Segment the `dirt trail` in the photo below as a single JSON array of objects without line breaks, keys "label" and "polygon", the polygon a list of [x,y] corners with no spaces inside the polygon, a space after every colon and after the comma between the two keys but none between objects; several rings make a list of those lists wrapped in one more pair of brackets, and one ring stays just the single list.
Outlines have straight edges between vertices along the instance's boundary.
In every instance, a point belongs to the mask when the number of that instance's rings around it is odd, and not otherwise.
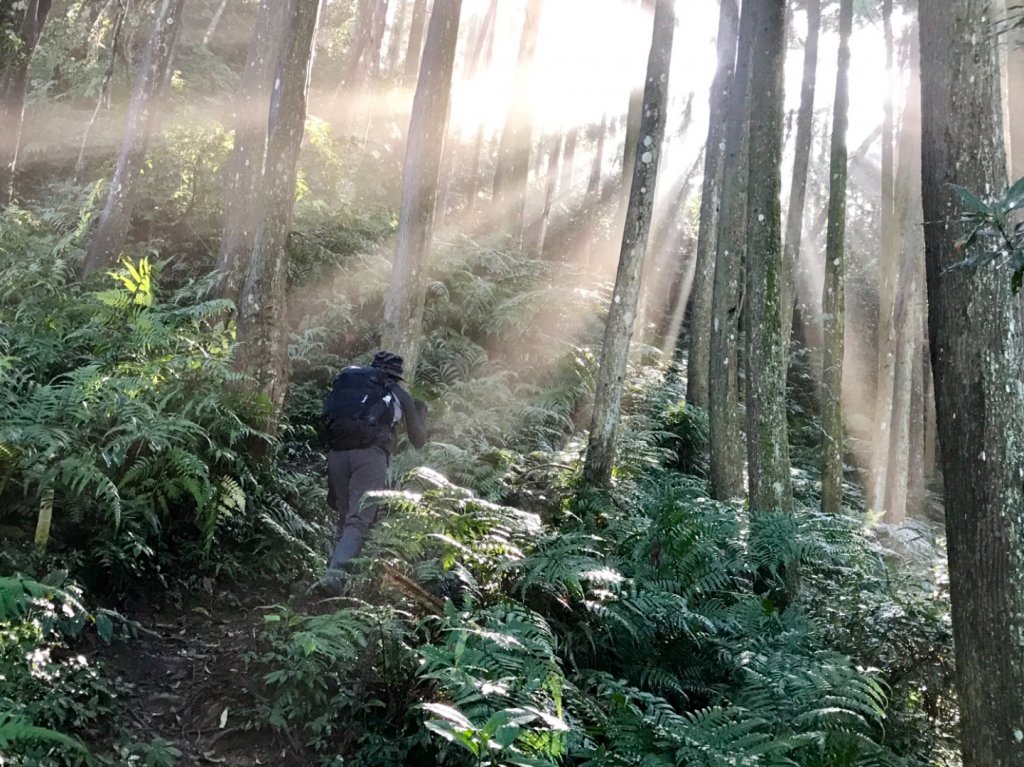
[{"label": "dirt trail", "polygon": [[310,764],[301,754],[301,748],[272,733],[245,729],[253,699],[250,692],[258,680],[245,677],[245,655],[258,651],[258,634],[263,622],[263,606],[279,601],[267,595],[246,594],[241,597],[234,591],[220,589],[177,610],[166,608],[154,613],[132,613],[142,628],[136,639],[110,647],[105,657],[106,665],[132,687],[126,707],[126,727],[138,741],[149,742],[158,737],[168,741],[183,754],[175,760],[176,767],[191,765],[270,765],[287,767]]}]

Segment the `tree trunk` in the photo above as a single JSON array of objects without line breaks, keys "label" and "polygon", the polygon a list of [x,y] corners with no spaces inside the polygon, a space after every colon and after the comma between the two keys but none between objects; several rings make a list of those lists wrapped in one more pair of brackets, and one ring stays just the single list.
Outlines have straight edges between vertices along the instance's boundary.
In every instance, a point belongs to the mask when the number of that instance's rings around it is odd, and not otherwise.
[{"label": "tree trunk", "polygon": [[118,52],[121,45],[121,34],[129,6],[118,3],[119,11],[112,24],[109,42],[109,56],[107,66],[104,73],[95,107],[83,132],[80,148],[74,171],[74,182],[79,184],[85,169],[85,156],[90,134],[100,110],[105,103],[109,104],[111,84],[115,70]]},{"label": "tree trunk", "polygon": [[739,26],[736,68],[730,89],[728,118],[726,122],[724,169],[721,188],[713,275],[710,350],[708,377],[708,408],[710,431],[710,490],[716,500],[725,500],[741,497],[744,491],[744,449],[743,426],[738,404],[738,346],[741,300],[739,288],[746,245],[746,192],[749,159],[750,101],[751,57],[760,8],[758,4],[748,3],[742,8]]},{"label": "tree trunk", "polygon": [[[20,145],[26,96],[28,87],[28,68],[42,33],[51,8],[51,0],[29,0],[21,18],[17,34],[18,48],[9,59],[5,57],[0,75],[0,211],[10,203],[13,195],[14,177]],[[7,31],[0,28],[0,35]]]},{"label": "tree trunk", "polygon": [[405,61],[403,78],[406,84],[410,85],[416,81],[420,71],[426,13],[426,0],[415,0],[411,20],[409,38]]},{"label": "tree trunk", "polygon": [[850,57],[849,40],[852,30],[852,0],[841,0],[839,27],[840,41],[831,144],[829,208],[826,247],[825,281],[823,292],[824,343],[823,354],[822,406],[823,454],[821,489],[822,509],[825,513],[837,515],[841,512],[844,457],[844,431],[842,409],[842,385],[845,342],[845,255],[847,168],[848,150],[846,140],[849,118],[849,75]]},{"label": "tree trunk", "polygon": [[635,149],[634,168],[616,281],[606,326],[600,366],[596,384],[594,410],[583,475],[591,483],[606,485],[610,483],[621,403],[622,389],[628,363],[628,354],[640,289],[640,278],[652,216],[659,162],[663,147],[671,54],[675,22],[672,0],[657,0],[639,133]]},{"label": "tree trunk", "polygon": [[[1012,182],[1024,176],[1024,89],[1020,88],[1024,77],[1024,30],[1017,27],[1006,32],[1000,40],[1005,52],[1005,66],[1004,81],[1006,88],[1007,155],[1009,177]],[[1018,13],[1021,9],[1018,0],[1002,0],[1003,12],[999,18],[1005,18],[1007,11],[1014,8]]]},{"label": "tree trunk", "polygon": [[222,0],[214,14],[207,28],[202,41],[202,47],[207,50],[218,27],[221,18],[229,0]]},{"label": "tree trunk", "polygon": [[397,70],[401,53],[401,44],[403,37],[406,16],[408,9],[408,0],[399,0],[388,42],[386,65],[388,71],[393,72]]},{"label": "tree trunk", "polygon": [[783,253],[783,278],[781,296],[783,334],[788,348],[792,327],[795,296],[795,277],[800,261],[806,194],[811,147],[813,140],[813,122],[816,76],[821,19],[821,0],[807,0],[807,18],[808,30],[804,48],[804,61],[801,98],[797,119],[792,176]]},{"label": "tree trunk", "polygon": [[270,108],[270,94],[283,40],[281,30],[285,27],[288,4],[279,0],[262,0],[257,13],[256,23],[241,84],[239,109],[234,116],[235,124],[233,151],[226,165],[224,227],[216,264],[219,273],[218,294],[239,302],[239,290],[252,253],[255,233],[263,213],[264,171],[267,137],[267,124],[265,118]]},{"label": "tree trunk", "polygon": [[637,136],[640,128],[643,93],[643,89],[635,89],[631,91],[628,110],[625,120],[625,130],[623,156],[621,175],[623,188],[632,180],[634,168],[633,162],[635,158],[631,149],[636,145]]},{"label": "tree trunk", "polygon": [[[784,110],[784,73],[786,0],[764,0],[758,18],[750,80],[750,110],[749,165],[747,189],[746,356],[746,396],[749,505],[754,512],[790,511],[792,504],[785,399],[785,346],[781,325],[782,242],[780,197]],[[844,110],[836,119],[846,119]]]},{"label": "tree trunk", "polygon": [[533,60],[539,29],[543,0],[528,0],[519,49],[513,99],[502,132],[494,184],[494,202],[504,223],[504,231],[511,237],[514,246],[521,246],[522,242],[532,127],[530,111]]},{"label": "tree trunk", "polygon": [[735,75],[739,18],[739,6],[737,0],[721,0],[718,26],[717,49],[718,61],[709,99],[710,117],[707,139],[705,146],[705,161],[693,284],[687,372],[687,401],[696,407],[707,409],[709,405],[708,385],[710,360],[712,306],[717,233],[719,226],[720,195],[725,167],[725,155],[726,117],[730,102],[729,93]]},{"label": "tree trunk", "polygon": [[85,274],[109,266],[114,262],[125,245],[136,200],[135,193],[137,179],[142,170],[160,97],[165,85],[181,20],[184,0],[162,0],[147,47],[140,64],[127,114],[125,130],[114,174],[106,202],[91,242],[84,266]]},{"label": "tree trunk", "polygon": [[438,179],[445,132],[462,0],[436,0],[427,33],[422,68],[414,99],[403,176],[403,187],[395,258],[385,305],[383,346],[403,356],[405,360],[405,378],[414,380],[418,359],[425,294],[427,261],[430,248]]},{"label": "tree trunk", "polygon": [[255,231],[251,256],[248,262],[238,304],[235,368],[253,379],[259,392],[269,400],[274,415],[267,427],[275,432],[288,382],[286,281],[287,247],[295,196],[298,158],[304,131],[309,73],[312,61],[312,46],[319,14],[320,0],[291,0],[277,67],[270,95],[262,196],[263,214]]},{"label": "tree trunk", "polygon": [[600,125],[596,128],[595,145],[595,153],[588,180],[587,197],[590,204],[597,204],[600,196],[600,189],[603,159],[607,129],[607,115],[603,115]]},{"label": "tree trunk", "polygon": [[883,24],[886,53],[887,80],[884,86],[884,115],[882,128],[881,203],[880,217],[881,223],[879,261],[879,307],[876,391],[874,420],[875,428],[875,444],[872,452],[875,466],[873,485],[869,490],[869,502],[876,509],[883,507],[886,483],[886,465],[893,398],[894,370],[893,348],[895,340],[892,323],[895,283],[898,271],[898,246],[895,208],[894,113],[892,87],[891,83],[894,61],[893,51],[894,47],[892,24],[893,0],[883,0]]},{"label": "tree trunk", "polygon": [[886,478],[884,496],[880,497],[878,507],[885,510],[884,521],[891,524],[902,522],[906,518],[911,468],[910,453],[914,423],[912,411],[914,382],[920,378],[918,351],[922,341],[923,262],[924,244],[918,219],[909,215],[908,210],[921,210],[920,188],[916,183],[911,197],[911,179],[919,178],[921,150],[920,79],[917,60],[919,55],[916,36],[911,36],[910,77],[906,104],[903,112],[898,161],[899,174],[895,186],[896,209],[893,217],[903,227],[902,246],[897,253],[901,266],[894,288],[894,303],[891,325],[895,343],[890,352],[894,358],[888,452],[883,456]]},{"label": "tree trunk", "polygon": [[961,720],[960,732],[964,767],[1009,767],[1024,764],[1024,572],[1020,535],[1024,527],[1024,453],[1019,437],[1024,433],[1024,403],[1019,380],[1024,359],[1024,350],[1008,273],[988,265],[975,270],[947,270],[966,256],[956,242],[965,229],[958,219],[963,206],[950,186],[951,182],[981,193],[1003,185],[1007,170],[1002,141],[997,52],[989,28],[990,0],[948,0],[920,4],[920,21],[923,135],[922,172],[930,333],[942,467],[945,481],[945,509],[953,626]]},{"label": "tree trunk", "polygon": [[566,136],[553,134],[548,147],[548,164],[546,178],[546,186],[544,204],[540,220],[536,245],[536,251],[543,256],[552,205],[559,186],[559,162]]},{"label": "tree trunk", "polygon": [[578,128],[571,127],[566,131],[564,144],[559,185],[560,195],[563,200],[567,201],[571,199],[576,147],[579,133]]}]

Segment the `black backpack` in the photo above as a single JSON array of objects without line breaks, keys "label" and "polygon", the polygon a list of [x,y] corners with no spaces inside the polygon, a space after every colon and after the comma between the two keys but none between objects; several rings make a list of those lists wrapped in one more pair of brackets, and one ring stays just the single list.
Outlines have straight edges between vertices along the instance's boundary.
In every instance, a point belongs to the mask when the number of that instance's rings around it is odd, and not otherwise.
[{"label": "black backpack", "polygon": [[324,403],[321,416],[322,428],[321,434],[331,449],[340,450],[362,449],[374,446],[386,447],[390,441],[396,412],[394,395],[391,390],[392,384],[388,377],[373,367],[365,366],[354,366],[343,369],[335,379],[330,393]]}]

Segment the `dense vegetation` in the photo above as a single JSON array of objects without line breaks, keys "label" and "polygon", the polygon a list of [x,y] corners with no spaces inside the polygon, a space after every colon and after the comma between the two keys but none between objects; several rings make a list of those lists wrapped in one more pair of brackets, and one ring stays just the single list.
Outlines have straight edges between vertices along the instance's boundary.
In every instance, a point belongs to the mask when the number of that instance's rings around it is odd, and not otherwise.
[{"label": "dense vegetation", "polygon": [[[793,152],[816,155],[798,203],[820,211],[816,226],[794,235],[810,253],[783,267],[780,191],[783,104],[770,78],[781,80],[785,51],[880,20],[910,92],[918,86],[916,3],[896,3],[906,18],[906,45],[895,46],[892,2],[765,2],[775,13],[750,16],[751,3],[721,2],[720,61],[730,87],[713,96],[708,141],[690,147],[693,95],[669,90],[671,37],[655,27],[647,91],[604,105],[599,125],[580,119],[553,132],[529,112],[529,69],[543,39],[539,0],[498,17],[497,0],[33,0],[0,10],[0,133],[25,105],[38,132],[20,152],[0,135],[0,765],[559,765],[563,767],[960,767],[968,706],[956,685],[919,207],[922,105],[908,97],[896,122],[889,102],[885,124],[847,157],[840,96],[832,113],[815,112],[812,87]],[[416,450],[400,437],[389,471],[392,489],[374,494],[384,510],[338,597],[315,590],[339,523],[326,500],[320,406],[336,372],[388,345],[417,360],[411,392],[429,405],[430,441]],[[957,260],[942,272],[988,288],[977,274],[1001,265],[992,289],[970,300],[1010,316],[992,298],[1021,288],[1021,182],[991,199],[956,186],[964,237],[948,241]],[[449,127],[461,104],[419,101],[452,89],[451,62],[466,81],[493,71],[494,38],[513,23],[524,40],[508,64],[511,106],[501,131]],[[843,341],[842,308],[806,295],[825,248],[859,337],[846,339],[865,380],[821,386],[825,331]],[[396,335],[394,295],[420,292],[422,316]],[[771,373],[781,395],[770,403],[779,418],[754,416]],[[595,469],[592,436],[602,422],[613,447]],[[987,377],[985,395],[1016,392],[1007,380]],[[853,423],[842,421],[841,395],[857,401]],[[689,350],[700,346],[703,392]],[[424,188],[416,171],[440,167]]]}]

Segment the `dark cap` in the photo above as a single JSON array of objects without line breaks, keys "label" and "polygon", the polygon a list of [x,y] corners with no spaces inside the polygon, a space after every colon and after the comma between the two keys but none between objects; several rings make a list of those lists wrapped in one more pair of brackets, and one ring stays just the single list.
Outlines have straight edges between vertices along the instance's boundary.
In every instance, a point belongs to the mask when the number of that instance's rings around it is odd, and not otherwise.
[{"label": "dark cap", "polygon": [[374,357],[371,366],[399,380],[402,380],[404,358],[396,354],[385,351],[379,351]]}]

